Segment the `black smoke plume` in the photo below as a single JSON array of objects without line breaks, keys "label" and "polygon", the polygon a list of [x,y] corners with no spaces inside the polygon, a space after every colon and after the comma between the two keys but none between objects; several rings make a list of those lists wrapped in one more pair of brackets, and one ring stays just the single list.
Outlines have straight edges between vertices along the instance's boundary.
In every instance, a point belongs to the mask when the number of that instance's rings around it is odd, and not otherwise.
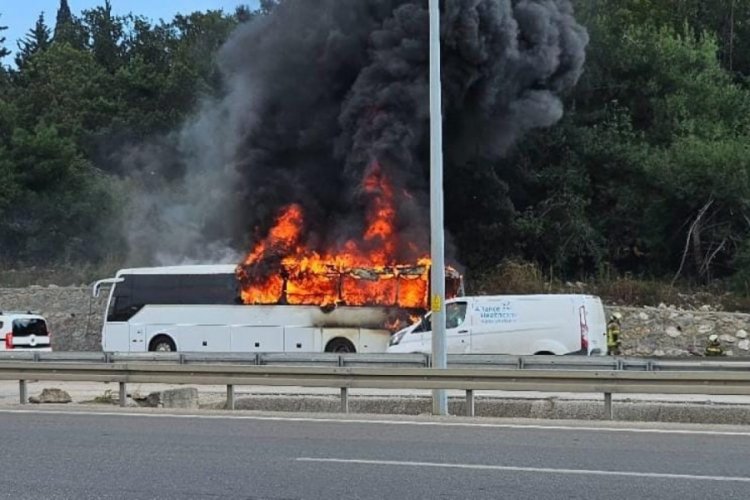
[{"label": "black smoke plume", "polygon": [[[240,26],[221,50],[218,61],[226,82],[226,94],[207,108],[206,116],[196,121],[194,140],[186,131],[181,140],[193,150],[210,143],[210,151],[220,151],[213,160],[203,153],[199,162],[186,158],[186,184],[203,177],[216,180],[214,204],[207,215],[204,202],[200,219],[189,215],[190,202],[184,203],[186,223],[201,220],[201,242],[179,245],[185,249],[206,248],[205,241],[224,241],[238,251],[245,250],[270,227],[280,209],[293,201],[305,208],[307,244],[328,249],[363,232],[369,199],[362,187],[363,178],[378,169],[394,182],[398,203],[398,231],[401,239],[427,249],[429,156],[428,25],[427,0],[284,0],[269,14]],[[582,71],[588,35],[575,20],[570,0],[443,0],[442,9],[443,111],[449,133],[445,135],[446,170],[475,160],[500,157],[528,129],[553,125],[563,115],[560,95],[576,83]],[[413,257],[405,246],[399,249],[405,259]],[[175,220],[173,230],[180,231],[180,222]]]}]

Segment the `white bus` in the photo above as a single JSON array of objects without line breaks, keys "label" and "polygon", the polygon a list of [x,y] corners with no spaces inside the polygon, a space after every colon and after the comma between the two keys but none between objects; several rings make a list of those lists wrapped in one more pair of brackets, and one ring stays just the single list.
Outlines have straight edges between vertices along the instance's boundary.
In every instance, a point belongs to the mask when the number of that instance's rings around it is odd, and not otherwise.
[{"label": "white bus", "polygon": [[327,311],[317,306],[290,305],[243,305],[239,297],[239,285],[233,265],[200,265],[119,270],[114,278],[101,280],[95,283],[93,293],[98,296],[103,286],[111,285],[102,332],[102,345],[105,352],[183,351],[200,352],[385,352],[390,339],[390,331],[385,328],[389,312],[387,308],[373,307],[340,307]]}]

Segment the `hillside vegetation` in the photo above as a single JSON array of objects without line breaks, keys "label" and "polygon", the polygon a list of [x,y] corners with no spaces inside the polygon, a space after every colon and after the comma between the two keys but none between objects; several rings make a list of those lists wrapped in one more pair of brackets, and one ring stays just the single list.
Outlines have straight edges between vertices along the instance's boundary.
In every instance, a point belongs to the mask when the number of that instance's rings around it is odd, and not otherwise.
[{"label": "hillside vegetation", "polygon": [[[707,286],[712,293],[734,292],[731,307],[743,308],[741,298],[750,292],[750,0],[575,0],[576,16],[590,34],[585,73],[574,90],[565,96],[565,115],[556,126],[530,133],[502,160],[479,165],[446,164],[446,220],[456,261],[463,265],[474,290],[513,291],[503,274],[509,261],[533,268],[541,283],[566,282],[607,283],[650,283],[666,292],[632,300],[657,304],[677,287]],[[123,221],[133,187],[144,182],[164,182],[180,174],[179,165],[159,173],[166,178],[148,180],[148,172],[129,170],[121,158],[129,145],[171,137],[205,98],[222,92],[222,79],[213,57],[236,26],[268,14],[276,2],[264,1],[260,10],[198,12],[153,24],[137,14],[115,16],[108,1],[76,18],[63,0],[54,23],[41,16],[20,44],[12,65],[0,68],[0,285],[37,281],[45,272],[9,272],[31,268],[75,270],[60,274],[80,283],[126,263],[128,251]],[[17,44],[0,33],[0,55],[6,56]]]}]

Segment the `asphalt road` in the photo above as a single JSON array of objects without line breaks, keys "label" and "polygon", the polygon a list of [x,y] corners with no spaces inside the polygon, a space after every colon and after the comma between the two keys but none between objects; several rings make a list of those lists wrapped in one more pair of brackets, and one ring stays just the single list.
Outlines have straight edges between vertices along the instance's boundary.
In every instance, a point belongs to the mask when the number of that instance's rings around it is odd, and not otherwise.
[{"label": "asphalt road", "polygon": [[141,499],[229,498],[244,499],[352,499],[531,498],[535,499],[674,498],[750,498],[750,431],[676,426],[631,427],[609,430],[596,423],[586,423],[587,429],[558,423],[531,425],[475,420],[479,425],[447,420],[316,420],[312,417],[252,416],[231,419],[221,416],[155,416],[2,410],[0,414],[0,499]]}]

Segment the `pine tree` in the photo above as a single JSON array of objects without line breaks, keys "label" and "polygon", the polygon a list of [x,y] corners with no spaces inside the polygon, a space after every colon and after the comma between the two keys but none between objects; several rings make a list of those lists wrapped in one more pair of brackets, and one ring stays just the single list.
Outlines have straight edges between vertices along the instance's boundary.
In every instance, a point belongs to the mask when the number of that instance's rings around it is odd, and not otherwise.
[{"label": "pine tree", "polygon": [[71,11],[67,0],[60,0],[60,6],[57,12],[56,21],[54,32],[53,41],[57,43],[66,43],[77,49],[82,49],[86,46],[87,36],[79,20],[74,17]]},{"label": "pine tree", "polygon": [[2,34],[3,31],[7,30],[7,26],[0,26],[0,60],[10,55],[10,50],[8,50],[5,46],[6,39]]},{"label": "pine tree", "polygon": [[109,71],[113,74],[124,62],[125,50],[123,46],[124,32],[124,19],[113,14],[110,0],[105,0],[104,5],[83,12],[84,25],[90,35],[90,46],[96,60]]},{"label": "pine tree", "polygon": [[73,24],[74,20],[73,16],[68,4],[67,0],[61,0],[59,8],[57,12],[55,32],[55,37],[56,39],[63,35],[63,30],[69,25]]},{"label": "pine tree", "polygon": [[38,18],[34,28],[27,33],[23,40],[18,42],[19,51],[16,55],[15,60],[16,64],[19,69],[23,68],[32,56],[47,49],[51,43],[50,37],[51,33],[50,28],[46,25],[43,11]]}]

